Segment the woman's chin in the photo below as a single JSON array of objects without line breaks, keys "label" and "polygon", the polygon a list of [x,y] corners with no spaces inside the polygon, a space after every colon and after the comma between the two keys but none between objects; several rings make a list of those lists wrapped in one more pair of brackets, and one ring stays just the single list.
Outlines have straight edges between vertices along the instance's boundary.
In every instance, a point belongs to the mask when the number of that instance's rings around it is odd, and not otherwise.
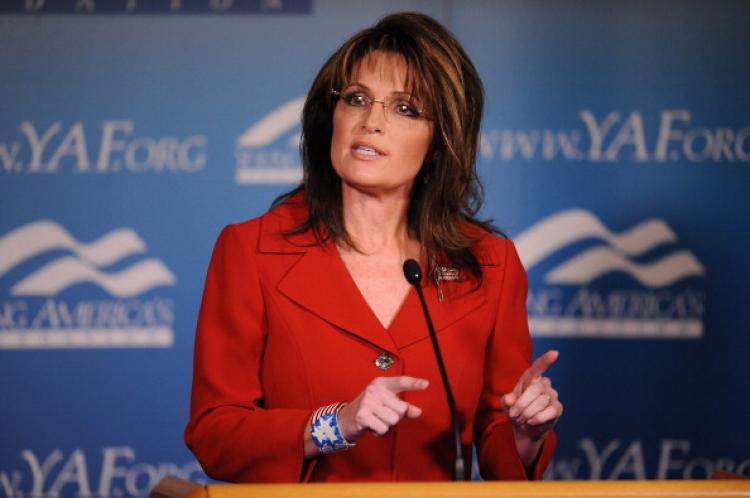
[{"label": "woman's chin", "polygon": [[407,197],[411,189],[412,182],[398,184],[393,182],[385,181],[381,178],[356,178],[358,179],[344,180],[342,183],[342,188],[369,195],[397,195],[402,194]]}]

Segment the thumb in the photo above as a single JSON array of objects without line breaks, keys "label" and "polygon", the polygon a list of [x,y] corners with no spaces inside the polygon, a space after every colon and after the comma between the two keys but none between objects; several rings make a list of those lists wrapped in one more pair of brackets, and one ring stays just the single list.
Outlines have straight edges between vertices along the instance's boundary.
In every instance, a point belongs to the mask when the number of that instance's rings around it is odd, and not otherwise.
[{"label": "thumb", "polygon": [[508,393],[501,397],[501,407],[504,411],[505,410],[509,409],[517,400],[517,395],[514,393]]}]

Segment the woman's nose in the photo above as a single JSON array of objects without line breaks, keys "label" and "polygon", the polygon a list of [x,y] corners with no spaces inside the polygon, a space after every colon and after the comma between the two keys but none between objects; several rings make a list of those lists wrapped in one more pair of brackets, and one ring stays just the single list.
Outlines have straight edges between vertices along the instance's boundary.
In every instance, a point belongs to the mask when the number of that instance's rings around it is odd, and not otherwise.
[{"label": "woman's nose", "polygon": [[[386,119],[387,110],[385,101],[381,100],[373,99],[371,103],[363,114],[363,127],[369,131],[382,133],[384,129],[384,123]],[[380,104],[383,109],[375,109],[375,104]]]}]

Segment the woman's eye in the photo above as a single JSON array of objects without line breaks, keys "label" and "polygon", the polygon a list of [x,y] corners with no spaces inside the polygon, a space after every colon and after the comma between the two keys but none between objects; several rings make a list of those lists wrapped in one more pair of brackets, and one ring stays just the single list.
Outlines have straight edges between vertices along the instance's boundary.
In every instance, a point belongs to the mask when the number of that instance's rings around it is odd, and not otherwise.
[{"label": "woman's eye", "polygon": [[416,107],[411,104],[407,102],[399,102],[394,104],[394,109],[397,114],[409,117],[416,117],[420,115],[420,112],[416,108]]},{"label": "woman's eye", "polygon": [[351,94],[344,97],[345,101],[350,105],[356,107],[365,107],[367,104],[367,99],[363,95],[354,93],[356,94]]}]

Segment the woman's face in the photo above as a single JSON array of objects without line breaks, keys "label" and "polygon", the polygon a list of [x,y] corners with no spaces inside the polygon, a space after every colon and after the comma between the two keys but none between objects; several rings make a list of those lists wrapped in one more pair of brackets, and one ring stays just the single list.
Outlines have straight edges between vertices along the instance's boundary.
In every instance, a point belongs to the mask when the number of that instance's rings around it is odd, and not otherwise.
[{"label": "woman's face", "polygon": [[[331,161],[345,188],[354,188],[361,191],[373,193],[399,192],[407,196],[411,193],[413,182],[421,167],[432,139],[433,129],[432,122],[419,116],[423,104],[413,100],[406,88],[407,65],[401,56],[376,50],[364,58],[354,69],[351,82],[346,88],[342,88],[333,114],[333,133],[331,147]],[[382,100],[387,103],[388,109],[383,105]]]}]

